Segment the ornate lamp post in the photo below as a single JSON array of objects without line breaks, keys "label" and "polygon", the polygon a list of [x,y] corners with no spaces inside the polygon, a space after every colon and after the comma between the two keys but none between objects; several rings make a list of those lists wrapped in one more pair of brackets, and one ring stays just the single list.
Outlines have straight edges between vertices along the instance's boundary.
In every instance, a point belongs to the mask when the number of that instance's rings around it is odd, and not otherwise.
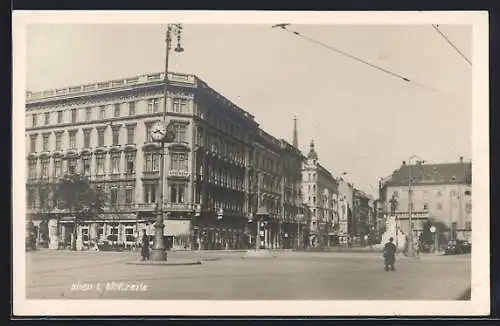
[{"label": "ornate lamp post", "polygon": [[408,247],[408,256],[412,257],[414,253],[413,242],[413,236],[412,213],[413,205],[412,200],[412,188],[411,190],[412,185],[411,162],[411,160],[416,159],[420,159],[416,161],[417,165],[422,165],[425,161],[421,159],[418,155],[414,155],[409,158],[408,163],[409,178],[408,185],[408,204],[409,220],[409,224]]},{"label": "ornate lamp post", "polygon": [[161,144],[160,151],[160,180],[159,201],[157,201],[156,210],[156,221],[154,226],[155,230],[153,245],[150,257],[152,261],[167,261],[166,246],[164,240],[164,185],[165,181],[164,177],[165,155],[165,143],[172,142],[175,138],[175,132],[174,132],[171,124],[167,124],[167,109],[168,87],[168,69],[169,55],[171,48],[173,35],[177,40],[177,44],[175,51],[180,53],[184,51],[180,44],[182,28],[181,24],[170,24],[167,26],[166,39],[165,70],[164,75],[164,90],[163,113],[163,121],[156,123],[152,128],[151,135],[153,140]]}]

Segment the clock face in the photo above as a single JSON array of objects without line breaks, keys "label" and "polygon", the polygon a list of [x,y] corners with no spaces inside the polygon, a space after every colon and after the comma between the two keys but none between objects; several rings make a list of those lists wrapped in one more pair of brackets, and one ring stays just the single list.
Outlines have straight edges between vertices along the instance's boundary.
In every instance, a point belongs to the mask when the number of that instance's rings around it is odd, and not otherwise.
[{"label": "clock face", "polygon": [[151,132],[152,139],[156,141],[162,140],[165,136],[166,133],[164,125],[160,122],[156,122],[152,127]]}]

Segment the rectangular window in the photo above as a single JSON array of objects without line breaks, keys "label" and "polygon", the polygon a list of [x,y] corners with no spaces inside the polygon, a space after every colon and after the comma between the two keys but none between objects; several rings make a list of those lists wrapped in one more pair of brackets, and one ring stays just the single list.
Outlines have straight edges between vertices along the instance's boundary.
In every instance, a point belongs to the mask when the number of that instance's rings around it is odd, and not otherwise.
[{"label": "rectangular window", "polygon": [[156,99],[149,99],[148,102],[148,113],[154,113],[159,112],[160,100],[155,98]]},{"label": "rectangular window", "polygon": [[44,115],[45,125],[49,125],[50,123],[50,112],[45,112]]},{"label": "rectangular window", "polygon": [[84,157],[83,160],[83,174],[86,176],[90,176],[90,165],[91,159],[88,157]]},{"label": "rectangular window", "polygon": [[76,137],[77,131],[70,131],[69,134],[69,148],[74,149],[76,148]]},{"label": "rectangular window", "polygon": [[117,204],[118,200],[118,188],[114,187],[112,187],[110,191],[110,199],[111,205],[115,206]]},{"label": "rectangular window", "polygon": [[451,227],[453,231],[454,230],[457,230],[457,222],[453,222]]},{"label": "rectangular window", "polygon": [[203,129],[200,127],[198,127],[197,130],[197,145],[202,146],[204,146],[203,139]]},{"label": "rectangular window", "polygon": [[76,123],[77,121],[77,109],[71,109],[71,119],[72,123]]},{"label": "rectangular window", "polygon": [[63,112],[64,111],[60,110],[58,111],[57,112],[57,123],[59,124],[63,123]]},{"label": "rectangular window", "polygon": [[111,158],[111,172],[114,174],[116,174],[120,172],[119,166],[120,162],[120,156],[116,155],[113,155]]},{"label": "rectangular window", "polygon": [[32,127],[36,127],[37,125],[37,114],[33,113],[32,116]]},{"label": "rectangular window", "polygon": [[145,167],[144,171],[147,172],[151,172],[152,170],[152,157],[151,153],[145,153],[144,155],[145,163]]},{"label": "rectangular window", "polygon": [[90,148],[91,138],[91,129],[86,129],[83,131],[84,135],[84,148]]},{"label": "rectangular window", "polygon": [[56,150],[60,151],[61,149],[62,151],[62,139],[63,133],[61,132],[59,132],[55,134],[56,138]]},{"label": "rectangular window", "polygon": [[104,120],[106,117],[106,110],[105,106],[100,106],[99,111],[99,118],[100,120]]},{"label": "rectangular window", "polygon": [[119,145],[119,141],[120,129],[118,128],[113,128],[112,133],[112,138],[113,144],[114,146]]},{"label": "rectangular window", "polygon": [[157,185],[153,184],[146,184],[144,187],[144,202],[147,203],[152,203],[156,202],[156,189]]},{"label": "rectangular window", "polygon": [[68,173],[71,174],[75,174],[76,172],[76,159],[70,159],[67,161],[68,167]]},{"label": "rectangular window", "polygon": [[425,210],[428,210],[428,205],[426,202],[423,206],[424,211]]},{"label": "rectangular window", "polygon": [[184,203],[185,185],[181,184],[172,184],[170,187],[170,192],[171,198],[170,198],[172,203]]},{"label": "rectangular window", "polygon": [[159,154],[157,153],[152,153],[152,170],[155,171],[159,171]]},{"label": "rectangular window", "polygon": [[152,140],[151,136],[151,132],[153,124],[154,123],[147,123],[145,124],[146,134],[145,136],[146,142],[151,142]]},{"label": "rectangular window", "polygon": [[442,210],[442,205],[443,204],[439,203],[437,205],[437,210]]},{"label": "rectangular window", "polygon": [[135,153],[128,153],[126,157],[126,173],[129,175],[131,175],[135,173]]},{"label": "rectangular window", "polygon": [[30,160],[28,164],[29,166],[29,178],[31,179],[36,178],[37,174],[37,161],[33,160]]},{"label": "rectangular window", "polygon": [[125,203],[129,204],[133,203],[133,188],[131,187],[127,187],[125,190]]},{"label": "rectangular window", "polygon": [[186,125],[180,124],[178,124],[174,126],[175,136],[175,141],[178,142],[186,142],[186,129],[187,129]]},{"label": "rectangular window", "polygon": [[171,169],[174,170],[187,171],[188,167],[187,164],[187,158],[185,153],[172,153],[171,156]]},{"label": "rectangular window", "polygon": [[471,222],[469,221],[465,223],[465,226],[466,230],[471,230],[472,229],[471,226]]},{"label": "rectangular window", "polygon": [[28,207],[33,208],[35,208],[36,201],[35,198],[35,190],[33,189],[27,189],[27,203]]},{"label": "rectangular window", "polygon": [[99,147],[103,147],[105,143],[105,129],[103,128],[97,130],[98,134],[98,145]]},{"label": "rectangular window", "polygon": [[135,142],[135,126],[127,126],[127,144],[134,144]]},{"label": "rectangular window", "polygon": [[173,98],[173,112],[179,113],[183,113],[186,112],[187,102],[187,100],[182,98]]},{"label": "rectangular window", "polygon": [[30,152],[34,153],[34,151],[35,153],[37,149],[36,147],[37,135],[30,135]]},{"label": "rectangular window", "polygon": [[42,160],[41,165],[41,177],[48,177],[49,173],[49,160]]},{"label": "rectangular window", "polygon": [[114,104],[114,117],[120,117],[120,105],[121,104],[118,103]]},{"label": "rectangular window", "polygon": [[144,154],[145,160],[145,171],[148,172],[154,172],[159,170],[159,153],[155,153],[149,152],[151,153],[146,153]]},{"label": "rectangular window", "polygon": [[128,103],[129,107],[129,115],[135,115],[136,111],[135,106],[135,102],[131,101],[133,102],[130,102]]},{"label": "rectangular window", "polygon": [[49,136],[51,135],[47,134],[44,134],[43,137],[43,151],[48,151],[49,149]]},{"label": "rectangular window", "polygon": [[100,155],[96,157],[96,174],[99,175],[104,175],[104,156],[102,155]]},{"label": "rectangular window", "polygon": [[63,173],[63,167],[62,160],[60,159],[55,159],[54,162],[54,176],[57,178],[62,177]]},{"label": "rectangular window", "polygon": [[86,108],[85,115],[86,121],[91,121],[91,118],[92,108],[88,107],[90,108]]}]

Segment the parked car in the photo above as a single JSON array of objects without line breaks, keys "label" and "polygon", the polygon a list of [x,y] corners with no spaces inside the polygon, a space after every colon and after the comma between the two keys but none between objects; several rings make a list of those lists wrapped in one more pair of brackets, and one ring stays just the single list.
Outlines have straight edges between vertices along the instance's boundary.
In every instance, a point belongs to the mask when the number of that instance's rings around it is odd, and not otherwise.
[{"label": "parked car", "polygon": [[433,246],[435,245],[429,243],[423,242],[421,242],[420,245],[420,251],[423,253],[429,253],[433,250]]},{"label": "parked car", "polygon": [[471,243],[469,241],[465,240],[463,243],[464,253],[471,253]]},{"label": "parked car", "polygon": [[468,241],[460,240],[450,240],[447,245],[445,249],[445,254],[448,255],[459,254],[470,253],[471,247],[470,243]]}]

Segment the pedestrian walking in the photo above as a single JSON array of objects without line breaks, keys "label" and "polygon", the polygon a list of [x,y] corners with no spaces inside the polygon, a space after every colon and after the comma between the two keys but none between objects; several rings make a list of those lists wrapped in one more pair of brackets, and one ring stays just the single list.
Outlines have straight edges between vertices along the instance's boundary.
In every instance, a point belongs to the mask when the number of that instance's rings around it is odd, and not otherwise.
[{"label": "pedestrian walking", "polygon": [[143,230],[142,242],[142,246],[141,251],[142,261],[147,260],[149,260],[149,238],[146,233],[146,230]]},{"label": "pedestrian walking", "polygon": [[389,242],[385,244],[383,252],[385,266],[385,270],[389,272],[389,267],[391,271],[394,271],[396,247],[393,242],[394,239],[391,237],[389,240]]}]

